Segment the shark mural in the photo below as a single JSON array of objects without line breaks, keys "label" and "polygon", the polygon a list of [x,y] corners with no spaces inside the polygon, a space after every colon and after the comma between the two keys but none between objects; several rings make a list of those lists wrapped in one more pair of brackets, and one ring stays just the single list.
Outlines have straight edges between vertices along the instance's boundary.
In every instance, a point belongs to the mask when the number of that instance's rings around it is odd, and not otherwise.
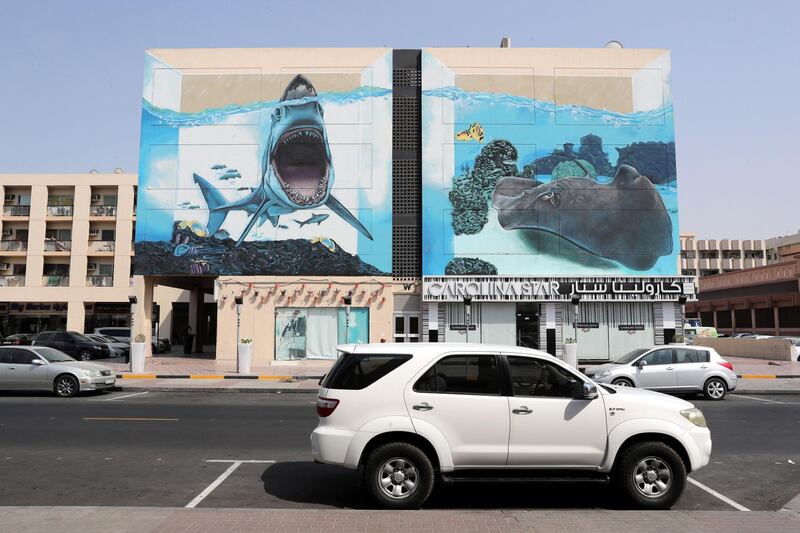
[{"label": "shark mural", "polygon": [[[243,71],[234,53],[228,58],[238,69],[202,69],[202,75],[180,64],[198,64],[209,51],[191,50],[149,51],[145,79],[139,183],[135,273],[149,275],[208,274],[247,275],[380,275],[391,271],[391,53],[384,49],[366,49],[359,54],[368,59],[362,69],[323,68],[314,73],[292,71],[288,64],[274,74],[265,73],[263,67]],[[264,57],[272,57],[275,51],[262,50]]]}]

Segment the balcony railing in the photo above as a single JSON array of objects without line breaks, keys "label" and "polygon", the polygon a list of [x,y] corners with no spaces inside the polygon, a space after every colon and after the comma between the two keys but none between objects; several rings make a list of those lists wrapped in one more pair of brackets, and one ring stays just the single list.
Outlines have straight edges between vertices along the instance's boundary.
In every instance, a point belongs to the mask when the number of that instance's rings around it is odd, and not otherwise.
[{"label": "balcony railing", "polygon": [[88,250],[90,252],[113,252],[115,249],[115,241],[89,241]]},{"label": "balcony railing", "polygon": [[66,252],[71,251],[71,241],[57,240],[46,240],[44,243],[44,251],[62,252]]},{"label": "balcony railing", "polygon": [[19,240],[2,240],[0,243],[0,251],[27,251],[27,242]]},{"label": "balcony railing", "polygon": [[73,205],[48,205],[47,208],[47,216],[60,217],[68,217],[73,216]]},{"label": "balcony railing", "polygon": [[117,206],[115,205],[90,205],[90,216],[103,217],[112,217],[116,216]]},{"label": "balcony railing", "polygon": [[68,286],[69,282],[69,276],[55,275],[45,275],[42,279],[43,286],[48,287],[53,287]]},{"label": "balcony railing", "polygon": [[2,214],[5,216],[15,216],[26,217],[30,215],[30,205],[5,205],[3,207]]},{"label": "balcony railing", "polygon": [[5,276],[0,276],[0,287],[17,287],[24,286],[25,282],[25,275],[7,275]]},{"label": "balcony railing", "polygon": [[92,276],[87,276],[87,286],[94,287],[113,287],[113,276],[101,275],[94,275]]}]

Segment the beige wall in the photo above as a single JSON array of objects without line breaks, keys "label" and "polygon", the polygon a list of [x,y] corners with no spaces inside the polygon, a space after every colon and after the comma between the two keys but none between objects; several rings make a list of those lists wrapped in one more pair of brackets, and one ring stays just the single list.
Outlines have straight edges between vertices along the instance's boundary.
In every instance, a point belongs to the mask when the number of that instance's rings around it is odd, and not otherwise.
[{"label": "beige wall", "polygon": [[739,338],[717,338],[695,337],[692,342],[697,346],[704,346],[713,348],[723,356],[790,361],[794,361],[794,346],[789,339],[761,339]]}]

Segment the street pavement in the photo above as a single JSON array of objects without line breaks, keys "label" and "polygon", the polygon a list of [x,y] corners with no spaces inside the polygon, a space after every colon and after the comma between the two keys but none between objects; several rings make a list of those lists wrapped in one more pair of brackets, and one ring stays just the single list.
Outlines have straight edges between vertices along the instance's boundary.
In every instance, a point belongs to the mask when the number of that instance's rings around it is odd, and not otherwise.
[{"label": "street pavement", "polygon": [[[337,467],[313,464],[308,437],[316,422],[313,394],[212,394],[145,391],[137,393],[118,392],[59,399],[47,394],[0,393],[0,506],[109,506],[179,508],[192,504],[199,509],[372,509],[358,489],[356,473]],[[723,402],[694,401],[706,414],[715,444],[711,465],[691,475],[702,487],[691,483],[674,509],[678,511],[732,511],[741,507],[756,511],[778,511],[800,492],[800,394],[779,396],[733,395]],[[565,485],[478,485],[439,486],[425,509],[432,511],[483,509],[508,511],[566,509],[624,511],[611,491],[605,486]],[[228,470],[230,475],[203,496],[210,486]]]}]

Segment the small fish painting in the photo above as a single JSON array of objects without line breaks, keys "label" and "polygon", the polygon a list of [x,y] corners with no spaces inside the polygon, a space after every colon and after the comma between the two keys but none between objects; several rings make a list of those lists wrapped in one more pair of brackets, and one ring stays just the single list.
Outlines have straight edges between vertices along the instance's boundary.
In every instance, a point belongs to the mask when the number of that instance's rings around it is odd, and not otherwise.
[{"label": "small fish painting", "polygon": [[216,164],[210,167],[213,170],[222,170],[226,168],[226,165],[222,164]]},{"label": "small fish painting", "polygon": [[456,133],[456,140],[461,141],[469,141],[473,140],[482,143],[484,139],[484,131],[482,127],[479,123],[475,122],[467,129]]},{"label": "small fish painting", "polygon": [[317,223],[318,226],[324,221],[329,218],[329,214],[314,214],[312,211],[312,216],[308,219],[304,221],[296,220],[295,218],[295,222],[298,223],[301,228],[305,225],[310,224]]}]

